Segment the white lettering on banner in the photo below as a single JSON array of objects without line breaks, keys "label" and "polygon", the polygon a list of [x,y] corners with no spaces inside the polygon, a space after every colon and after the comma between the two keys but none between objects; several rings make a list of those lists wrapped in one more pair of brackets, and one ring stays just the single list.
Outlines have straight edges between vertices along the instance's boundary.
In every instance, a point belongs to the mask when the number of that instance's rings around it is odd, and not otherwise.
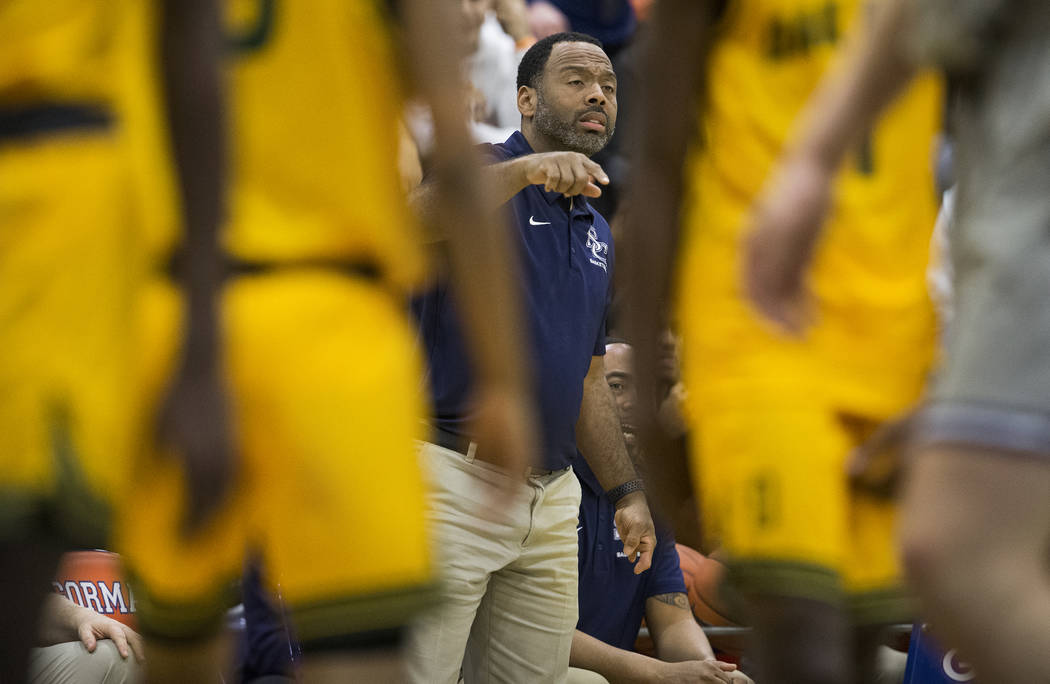
[{"label": "white lettering on banner", "polygon": [[94,582],[86,581],[80,581],[80,586],[85,600],[84,607],[88,607],[98,613],[103,613],[101,601],[99,600],[97,588]]},{"label": "white lettering on banner", "polygon": [[[79,587],[75,581],[67,581],[64,586],[64,593],[67,599],[83,607],[84,603]],[[76,597],[74,598],[73,592],[76,592]]]},{"label": "white lettering on banner", "polygon": [[[64,585],[57,582],[52,582],[55,592],[82,607],[90,608],[96,612],[105,615],[135,613],[134,595],[130,587],[124,587],[120,581],[108,583],[104,582],[78,581],[69,580]],[[122,592],[127,589],[127,600]]]},{"label": "white lettering on banner", "polygon": [[113,582],[111,592],[105,583],[100,583],[100,587],[104,603],[105,613],[110,614],[115,612],[126,613],[128,612],[123,595],[120,582]]}]

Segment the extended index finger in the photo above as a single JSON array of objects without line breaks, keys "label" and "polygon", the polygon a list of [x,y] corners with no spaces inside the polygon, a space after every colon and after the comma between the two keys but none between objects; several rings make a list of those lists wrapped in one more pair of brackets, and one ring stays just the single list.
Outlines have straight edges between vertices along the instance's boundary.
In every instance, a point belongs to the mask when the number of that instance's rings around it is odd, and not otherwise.
[{"label": "extended index finger", "polygon": [[590,159],[584,159],[584,168],[596,181],[604,185],[609,184],[610,180],[608,176],[599,164]]}]

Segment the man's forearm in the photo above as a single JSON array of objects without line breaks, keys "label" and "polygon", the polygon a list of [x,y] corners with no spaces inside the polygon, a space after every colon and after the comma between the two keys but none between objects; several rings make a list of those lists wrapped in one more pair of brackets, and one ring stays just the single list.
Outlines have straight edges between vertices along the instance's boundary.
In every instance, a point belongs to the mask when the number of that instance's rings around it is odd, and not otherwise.
[{"label": "man's forearm", "polygon": [[679,592],[673,592],[649,597],[646,601],[645,618],[659,658],[664,661],[671,662],[714,659],[714,655],[708,639],[692,614],[686,594]]},{"label": "man's forearm", "polygon": [[905,0],[888,0],[877,5],[870,27],[854,36],[845,67],[826,78],[807,108],[797,152],[820,161],[825,168],[836,168],[855,141],[874,125],[881,112],[916,73],[917,65],[907,52],[905,44],[910,16]]},{"label": "man's forearm", "polygon": [[45,646],[77,640],[78,638],[77,627],[80,622],[78,618],[78,613],[87,610],[58,594],[49,594],[42,607],[37,633],[38,645]]},{"label": "man's forearm", "polygon": [[468,343],[475,360],[479,381],[483,384],[500,384],[521,392],[529,377],[524,367],[522,314],[516,284],[517,265],[507,246],[506,228],[496,215],[496,208],[521,188],[498,200],[490,198],[489,183],[482,183],[461,104],[462,83],[458,82],[459,66],[454,52],[448,49],[447,36],[456,34],[454,15],[444,4],[421,0],[406,0],[404,8],[407,40],[406,49],[410,52],[414,81],[433,112],[436,138],[435,156],[436,181],[416,191],[414,202],[430,234],[448,238],[448,254],[454,291],[459,303]]},{"label": "man's forearm", "polygon": [[218,334],[215,310],[215,296],[221,276],[218,242],[218,233],[224,210],[225,138],[219,70],[220,52],[220,13],[215,0],[166,0],[162,3],[163,17],[160,45],[165,100],[185,227],[185,258],[179,275],[186,290],[188,309],[186,356],[208,363],[215,352]]},{"label": "man's forearm", "polygon": [[612,684],[638,684],[653,681],[656,669],[660,667],[659,661],[635,652],[623,650],[603,642],[577,629],[573,636],[570,655],[570,666],[599,673]]},{"label": "man's forearm", "polygon": [[602,487],[607,491],[638,477],[637,471],[629,456],[623,436],[614,398],[602,373],[589,372],[584,384],[584,394],[576,430],[578,447],[593,471]]},{"label": "man's forearm", "polygon": [[[518,158],[508,161],[482,166],[476,198],[469,198],[481,202],[479,208],[492,214],[529,184],[525,176],[525,158]],[[428,243],[445,242],[449,237],[443,229],[443,223],[440,219],[440,189],[436,183],[428,182],[417,187],[410,195],[410,204],[423,222]]]},{"label": "man's forearm", "polygon": [[[669,297],[674,269],[672,264],[678,241],[685,158],[697,128],[698,113],[705,89],[706,57],[712,32],[713,14],[711,3],[692,0],[660,0],[654,7],[651,23],[642,44],[642,72],[648,75],[639,85],[639,111],[628,139],[637,142],[636,162],[624,211],[627,218],[623,241],[623,269],[629,286],[626,290],[625,321],[629,341],[634,345],[641,402],[649,402],[655,394],[654,386],[659,353],[657,335],[666,322]],[[683,106],[666,106],[666,92],[682,92]]]},{"label": "man's forearm", "polygon": [[709,660],[715,657],[710,645],[699,624],[690,616],[690,621],[684,621],[670,625],[664,630],[658,639],[654,638],[658,656],[661,660],[669,662],[679,662],[693,660]]}]

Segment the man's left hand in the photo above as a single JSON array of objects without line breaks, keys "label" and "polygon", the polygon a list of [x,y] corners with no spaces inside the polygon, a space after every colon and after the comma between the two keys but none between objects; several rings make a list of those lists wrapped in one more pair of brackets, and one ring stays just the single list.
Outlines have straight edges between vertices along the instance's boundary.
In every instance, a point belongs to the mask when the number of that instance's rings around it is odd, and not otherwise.
[{"label": "man's left hand", "polygon": [[79,639],[89,653],[94,653],[99,639],[112,639],[122,657],[126,659],[132,654],[139,663],[145,662],[145,651],[142,638],[137,632],[124,624],[88,609],[81,608],[77,613],[78,622],[75,627]]},{"label": "man's left hand", "polygon": [[806,287],[806,272],[831,201],[831,185],[835,170],[805,156],[790,157],[777,172],[757,203],[751,231],[746,240],[744,284],[753,305],[772,322],[789,334],[800,335],[811,322],[813,314],[811,296]]},{"label": "man's left hand", "polygon": [[620,534],[625,554],[630,562],[635,563],[634,571],[636,575],[642,573],[650,567],[657,540],[653,521],[643,492],[638,491],[626,495],[617,502],[614,522]]},{"label": "man's left hand", "polygon": [[755,684],[753,680],[747,675],[739,670],[736,670],[729,673],[730,681],[734,684]]}]

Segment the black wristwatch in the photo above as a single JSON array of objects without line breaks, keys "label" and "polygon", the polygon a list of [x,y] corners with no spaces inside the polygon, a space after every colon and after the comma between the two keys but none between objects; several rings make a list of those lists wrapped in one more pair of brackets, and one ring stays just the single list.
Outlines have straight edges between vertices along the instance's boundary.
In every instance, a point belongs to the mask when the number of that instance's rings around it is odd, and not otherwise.
[{"label": "black wristwatch", "polygon": [[606,496],[611,503],[615,505],[620,499],[633,492],[638,491],[644,491],[645,489],[643,480],[639,479],[632,479],[612,489],[605,492]]}]

